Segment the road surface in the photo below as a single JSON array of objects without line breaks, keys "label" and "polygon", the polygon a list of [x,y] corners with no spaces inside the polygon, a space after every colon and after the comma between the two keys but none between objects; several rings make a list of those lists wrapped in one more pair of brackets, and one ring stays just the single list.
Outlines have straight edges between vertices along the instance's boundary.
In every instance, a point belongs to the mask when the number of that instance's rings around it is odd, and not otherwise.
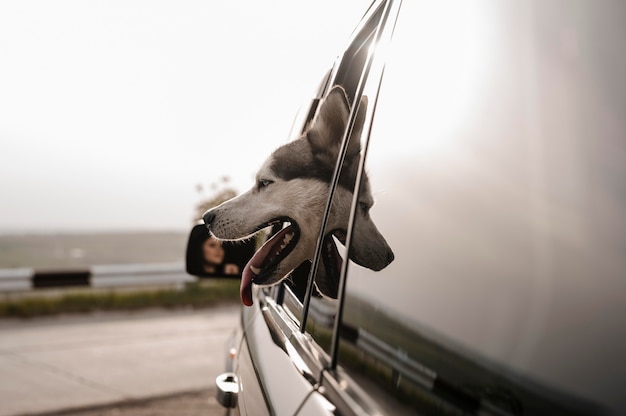
[{"label": "road surface", "polygon": [[[119,404],[133,402],[136,410],[151,403],[150,398],[169,396],[157,406],[164,409],[169,403],[215,405],[213,398],[215,376],[224,369],[224,346],[239,318],[239,306],[226,306],[196,311],[149,311],[129,313],[106,313],[25,320],[11,319],[0,320],[0,416],[49,413],[84,415],[132,415],[163,414],[158,412],[132,413],[133,405],[124,406]],[[66,412],[72,409],[94,409],[101,413],[93,413]],[[216,414],[206,409],[203,414]]]}]

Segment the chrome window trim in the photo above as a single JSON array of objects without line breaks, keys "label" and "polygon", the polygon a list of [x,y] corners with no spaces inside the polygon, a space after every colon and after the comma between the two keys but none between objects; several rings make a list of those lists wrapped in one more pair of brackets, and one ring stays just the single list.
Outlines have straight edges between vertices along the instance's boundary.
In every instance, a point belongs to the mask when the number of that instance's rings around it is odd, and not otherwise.
[{"label": "chrome window trim", "polygon": [[303,305],[296,295],[292,292],[290,288],[285,285],[283,285],[284,290],[283,295],[282,304],[286,311],[291,317],[295,321],[300,325],[301,318]]},{"label": "chrome window trim", "polygon": [[[336,63],[333,67],[330,74],[327,85],[327,89],[335,82],[340,65],[339,65],[344,59],[351,46],[357,39],[360,34],[372,18],[378,11],[382,7],[391,0],[374,0],[353,31],[341,50],[341,55],[337,57]],[[376,26],[380,28],[381,19]]]},{"label": "chrome window trim", "polygon": [[[344,146],[351,133],[360,102],[374,62],[380,50],[384,50],[391,41],[402,2],[401,0],[388,0],[375,33],[376,53],[370,53],[359,81],[355,98],[355,104],[352,109],[348,128],[344,137]],[[379,67],[375,67],[375,72],[372,77],[376,94],[372,99],[372,111],[370,116],[366,118],[361,139],[364,144],[355,182],[352,202],[350,212],[345,245],[349,254],[353,234],[355,217],[358,206],[358,201],[367,153],[372,125],[372,120],[375,110],[384,71],[385,58],[383,54]],[[342,264],[340,273],[339,290],[337,299],[338,303],[331,344],[331,367],[334,371],[337,367],[340,333],[343,319],[343,310],[345,299],[345,292],[347,273],[350,261],[346,260]]]},{"label": "chrome window trim", "polygon": [[379,408],[366,392],[359,387],[357,383],[340,368],[333,370],[329,369],[331,360],[327,353],[315,342],[309,334],[300,332],[297,320],[293,319],[291,314],[267,292],[258,290],[259,307],[268,329],[275,344],[288,355],[296,370],[312,385],[314,390],[323,395],[336,409],[339,415],[378,415],[382,414]]},{"label": "chrome window trim", "polygon": [[[347,150],[348,140],[352,133],[362,94],[371,68],[374,54],[369,53],[360,74],[347,125],[342,138],[342,142],[330,185],[330,189],[325,208],[316,244],[316,248],[308,278],[306,290],[303,302],[303,311],[300,326],[300,332],[305,332],[307,323],[310,301],[313,291],[314,279],[324,246],[324,237],[329,219],[332,203]],[[352,44],[356,42],[361,32],[379,10],[383,8],[380,20],[376,23],[374,31],[376,37],[374,44],[380,42],[380,36],[384,31],[390,11],[396,4],[394,0],[384,0],[371,6],[353,33],[341,57],[337,62],[341,62],[346,58],[346,54]],[[331,76],[331,85],[335,83],[337,74],[341,66],[336,64],[333,68]],[[340,315],[341,303],[341,282],[338,300],[338,316]],[[355,189],[359,190],[360,180],[358,176],[355,185]],[[355,214],[352,209],[350,221]],[[399,4],[396,8],[396,17],[399,10]],[[335,367],[336,361],[330,353]],[[349,247],[348,241],[345,247]]]},{"label": "chrome window trim", "polygon": [[298,323],[286,309],[274,299],[269,296],[265,296],[260,294],[259,299],[261,312],[273,339],[274,343],[284,351],[289,356],[297,370],[314,386],[318,386],[322,373],[327,366],[329,361],[328,357],[322,349],[318,347],[309,335],[299,331]]}]

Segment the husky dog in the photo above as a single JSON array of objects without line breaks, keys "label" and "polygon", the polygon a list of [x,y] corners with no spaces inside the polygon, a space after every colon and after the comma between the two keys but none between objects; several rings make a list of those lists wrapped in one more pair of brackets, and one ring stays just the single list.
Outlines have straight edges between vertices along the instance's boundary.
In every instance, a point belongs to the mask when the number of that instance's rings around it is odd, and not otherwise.
[{"label": "husky dog", "polygon": [[[284,279],[301,264],[313,258],[333,174],[350,113],[350,105],[343,87],[335,86],[320,105],[318,113],[303,135],[297,139],[275,150],[264,163],[256,176],[256,184],[248,191],[206,212],[202,218],[213,235],[221,240],[239,240],[249,238],[264,227],[279,224],[283,227],[257,251],[242,271],[241,299],[246,306],[252,305],[252,283],[262,286],[272,285]],[[360,139],[368,100],[364,97],[360,104],[331,208],[321,265],[315,278],[316,288],[325,296],[336,298],[341,261],[333,236],[344,245],[360,153]],[[377,271],[387,266],[394,258],[393,252],[367,213],[373,204],[368,178],[363,177],[349,258],[361,266]]]}]

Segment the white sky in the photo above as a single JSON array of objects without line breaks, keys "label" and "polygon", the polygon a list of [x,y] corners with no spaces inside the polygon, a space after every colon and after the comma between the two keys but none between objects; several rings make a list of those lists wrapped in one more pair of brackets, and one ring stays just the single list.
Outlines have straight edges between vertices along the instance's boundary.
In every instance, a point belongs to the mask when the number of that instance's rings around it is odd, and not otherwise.
[{"label": "white sky", "polygon": [[295,2],[288,0],[270,2],[171,0],[60,1],[30,0],[0,2],[0,232],[21,231],[73,231],[135,229],[163,229],[186,230],[190,227],[195,204],[202,198],[195,186],[201,183],[207,190],[225,174],[231,177],[231,185],[241,192],[253,185],[253,174],[270,151],[286,141],[293,116],[334,59],[371,0],[360,0]]}]

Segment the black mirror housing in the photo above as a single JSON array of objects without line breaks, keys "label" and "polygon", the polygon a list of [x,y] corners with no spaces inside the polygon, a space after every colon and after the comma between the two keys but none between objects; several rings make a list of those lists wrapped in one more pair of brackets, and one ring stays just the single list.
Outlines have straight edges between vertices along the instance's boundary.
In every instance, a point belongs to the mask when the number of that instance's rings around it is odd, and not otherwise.
[{"label": "black mirror housing", "polygon": [[256,248],[256,241],[254,238],[246,241],[225,241],[221,243],[224,250],[224,258],[222,264],[214,271],[206,272],[203,248],[205,242],[212,237],[206,225],[202,223],[194,226],[189,235],[186,252],[186,273],[202,278],[219,277],[240,278],[242,270],[254,253]]}]

